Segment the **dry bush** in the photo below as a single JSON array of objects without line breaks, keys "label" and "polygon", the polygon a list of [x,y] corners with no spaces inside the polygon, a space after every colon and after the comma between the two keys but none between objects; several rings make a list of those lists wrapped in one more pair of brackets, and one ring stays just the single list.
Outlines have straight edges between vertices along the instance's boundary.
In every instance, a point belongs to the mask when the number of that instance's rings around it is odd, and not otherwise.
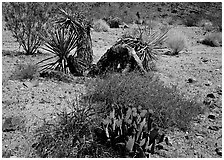
[{"label": "dry bush", "polygon": [[222,46],[222,33],[220,32],[215,32],[213,33],[209,33],[209,34],[205,36],[205,38],[202,42],[202,44],[208,45],[212,47],[218,47]]},{"label": "dry bush", "polygon": [[93,25],[94,30],[97,32],[108,32],[110,28],[108,24],[106,23],[107,22],[101,19],[100,19],[96,21],[95,21]]},{"label": "dry bush", "polygon": [[97,79],[87,84],[88,93],[93,103],[97,103],[98,104],[95,109],[103,113],[109,113],[111,110],[112,104],[116,104],[124,106],[132,105],[135,106],[141,106],[145,109],[150,109],[154,111],[154,116],[156,124],[160,127],[167,129],[172,129],[173,127],[177,127],[184,130],[190,129],[190,121],[196,116],[202,112],[200,105],[195,99],[188,100],[184,99],[184,95],[179,92],[175,86],[170,87],[166,87],[162,81],[161,81],[151,73],[142,76],[137,73],[134,72],[126,74],[113,74],[104,79]]},{"label": "dry bush", "polygon": [[38,77],[39,76],[38,67],[37,65],[31,64],[18,64],[16,68],[12,74],[9,79],[16,80],[23,80],[28,79],[32,80]]},{"label": "dry bush", "polygon": [[204,30],[209,32],[213,30],[214,28],[212,22],[208,20],[204,19],[202,19],[202,20],[198,22],[197,26],[200,27],[202,27]]},{"label": "dry bush", "polygon": [[178,32],[173,32],[173,33],[169,35],[167,41],[167,45],[172,51],[171,50],[171,55],[178,55],[180,51],[182,51],[186,46],[186,38],[182,33]]}]

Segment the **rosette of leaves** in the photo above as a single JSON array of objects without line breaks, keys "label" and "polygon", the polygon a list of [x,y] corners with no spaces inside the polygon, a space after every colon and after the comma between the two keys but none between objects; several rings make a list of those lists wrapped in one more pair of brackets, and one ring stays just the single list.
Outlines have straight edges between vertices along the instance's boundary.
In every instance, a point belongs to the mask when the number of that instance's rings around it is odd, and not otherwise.
[{"label": "rosette of leaves", "polygon": [[132,157],[139,158],[148,157],[150,153],[153,155],[156,142],[159,143],[163,141],[164,135],[160,135],[157,125],[153,123],[152,112],[151,110],[145,110],[140,106],[136,108],[136,107],[129,106],[125,108],[120,106],[116,105],[110,113],[103,121],[101,125],[101,129],[98,128],[95,132],[100,142],[110,146],[115,149],[119,150],[122,157]]},{"label": "rosette of leaves", "polygon": [[[139,27],[139,32],[137,36],[129,35],[124,35],[118,40],[114,46],[117,45],[125,45],[129,48],[133,48],[135,51],[137,53],[132,55],[137,63],[143,67],[145,71],[149,71],[153,69],[154,66],[152,62],[157,59],[156,55],[165,48],[162,47],[162,44],[166,41],[167,37],[167,34],[169,30],[168,28],[164,28],[166,29],[160,31],[152,30],[148,28],[143,28]],[[142,37],[145,36],[145,38]]]},{"label": "rosette of leaves", "polygon": [[41,65],[41,71],[53,70],[57,70],[61,71],[65,73],[71,73],[75,75],[83,75],[83,72],[91,65],[93,58],[92,45],[90,33],[90,24],[82,17],[78,14],[75,15],[66,13],[65,11],[61,9],[59,16],[54,24],[47,27],[46,33],[42,34],[42,38],[45,43],[45,47],[42,48],[54,55],[43,60],[37,63]]}]

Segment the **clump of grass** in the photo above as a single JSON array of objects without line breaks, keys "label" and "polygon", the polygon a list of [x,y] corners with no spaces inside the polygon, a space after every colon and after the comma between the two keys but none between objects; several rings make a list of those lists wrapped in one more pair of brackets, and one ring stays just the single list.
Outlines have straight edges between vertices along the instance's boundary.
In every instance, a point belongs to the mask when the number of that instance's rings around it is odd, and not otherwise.
[{"label": "clump of grass", "polygon": [[200,27],[202,27],[205,31],[209,32],[213,30],[214,30],[214,28],[212,22],[208,20],[204,19],[202,19],[202,20],[198,22],[197,26]]},{"label": "clump of grass", "polygon": [[110,17],[109,17],[106,22],[109,24],[110,28],[119,28],[119,26],[121,23],[121,19],[118,17],[112,17],[114,18]]},{"label": "clump of grass", "polygon": [[34,149],[34,153],[39,157],[44,158],[95,158],[116,157],[116,153],[110,148],[108,148],[100,144],[96,143],[94,133],[92,132],[96,126],[95,121],[95,113],[94,108],[90,105],[86,105],[80,102],[78,96],[70,105],[69,103],[70,108],[66,109],[64,107],[63,111],[59,111],[55,119],[54,120],[44,121],[43,125],[36,130],[36,141],[31,145]]},{"label": "clump of grass", "polygon": [[106,23],[107,22],[101,19],[100,19],[96,21],[95,21],[93,25],[94,30],[97,32],[108,32],[110,28],[108,24]]},{"label": "clump of grass", "polygon": [[218,47],[222,46],[222,33],[220,32],[215,32],[213,33],[209,33],[209,34],[205,36],[205,38],[202,42],[202,44],[208,45],[212,47]]},{"label": "clump of grass", "polygon": [[153,115],[155,119],[155,123],[161,127],[165,129],[170,129],[176,127],[180,129],[185,130],[190,129],[189,125],[191,120],[196,116],[202,112],[200,105],[196,100],[192,100],[184,99],[182,94],[179,92],[175,86],[171,87],[167,87],[159,80],[150,73],[143,76],[139,74],[135,73],[131,73],[123,75],[119,74],[115,74],[110,75],[105,79],[97,79],[93,82],[86,86],[90,89],[88,97],[91,98],[92,102],[97,104],[98,109],[104,113],[106,113],[111,110],[112,104],[117,104],[123,106],[129,106],[130,104],[134,106],[141,106],[145,109],[150,109],[154,111]]},{"label": "clump of grass", "polygon": [[25,79],[32,80],[38,78],[39,74],[38,70],[38,66],[34,64],[28,63],[30,64],[21,64],[17,65],[16,69],[14,70],[9,78],[9,79],[14,80],[27,80]]},{"label": "clump of grass", "polygon": [[186,46],[186,37],[182,34],[178,32],[176,32],[172,34],[168,37],[167,42],[168,43],[166,43],[168,47],[172,50],[171,53],[171,55],[178,55],[180,51],[182,51]]}]

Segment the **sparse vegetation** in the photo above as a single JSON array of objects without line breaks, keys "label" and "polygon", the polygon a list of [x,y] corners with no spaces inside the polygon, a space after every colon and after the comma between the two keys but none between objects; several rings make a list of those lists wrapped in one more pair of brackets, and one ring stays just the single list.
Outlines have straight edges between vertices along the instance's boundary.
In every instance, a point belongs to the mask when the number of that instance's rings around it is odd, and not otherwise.
[{"label": "sparse vegetation", "polygon": [[123,75],[111,75],[104,79],[98,79],[92,84],[90,86],[94,85],[94,89],[89,88],[90,95],[89,96],[93,102],[96,102],[100,104],[98,109],[103,112],[106,113],[112,110],[112,104],[117,104],[123,106],[133,105],[134,106],[141,106],[145,109],[150,109],[154,111],[153,117],[155,118],[155,123],[160,127],[166,129],[170,129],[174,127],[177,127],[184,130],[189,129],[189,125],[192,118],[198,115],[201,111],[200,105],[194,100],[187,100],[183,98],[184,96],[179,93],[175,86],[170,88],[165,86],[162,82],[155,78],[152,74],[148,74],[144,76],[134,73]]},{"label": "sparse vegetation", "polygon": [[[221,99],[222,91],[218,85],[221,81],[221,59],[222,33],[214,31],[221,30],[221,3],[199,3],[195,2],[177,3],[148,3],[110,2],[72,3],[68,2],[62,3],[16,3],[3,3],[3,14],[7,29],[12,32],[17,41],[6,39],[3,44],[9,43],[10,51],[2,50],[3,60],[3,98],[2,102],[3,116],[21,114],[22,112],[24,127],[21,131],[19,127],[12,130],[3,129],[3,158],[17,158],[21,157],[30,158],[38,157],[45,158],[114,158],[197,157],[220,157],[222,153],[220,147],[221,127]],[[188,36],[189,44],[188,54],[180,57],[160,56],[161,52],[170,48],[169,55],[178,55],[187,47],[185,35]],[[23,47],[26,53],[34,56],[21,56],[24,52],[11,51],[18,44]],[[212,49],[202,45],[198,45],[195,41],[198,37],[203,35],[208,32],[204,40],[196,41],[216,48]],[[178,26],[174,33],[169,35],[169,25],[173,26],[178,25],[181,19],[185,26]],[[108,32],[106,33],[93,33],[94,50],[98,51],[93,55],[91,33],[91,27],[98,32]],[[108,46],[108,44],[113,44],[99,60],[93,65],[93,58],[97,59]],[[48,58],[49,54],[36,54],[44,42],[43,49],[53,55]],[[135,24],[135,13],[141,11],[140,25]],[[122,22],[129,22],[128,27],[117,29]],[[209,111],[209,115],[203,115],[205,106]],[[167,25],[162,25],[162,21],[167,18]],[[106,40],[98,42],[99,35]],[[6,29],[6,38],[11,38]],[[51,79],[45,82],[40,77]],[[12,73],[9,78],[13,81],[8,81],[8,73]],[[27,63],[39,60],[37,64]],[[209,142],[217,139],[216,144]],[[100,19],[90,24],[93,19]],[[145,19],[151,19],[148,24]],[[129,30],[123,36],[124,30]],[[28,79],[32,82],[22,82]],[[184,33],[176,32],[178,29]],[[24,141],[24,137],[30,140]]]},{"label": "sparse vegetation", "polygon": [[96,20],[93,25],[94,30],[97,32],[108,32],[110,28],[109,26],[104,20],[100,19],[98,20]]},{"label": "sparse vegetation", "polygon": [[[45,122],[41,127],[36,130],[37,134],[37,140],[32,146],[35,150],[35,152],[39,157],[44,158],[89,158],[112,157],[117,157],[114,151],[99,144],[94,141],[93,127],[95,126],[94,122],[95,114],[94,109],[90,106],[81,106],[77,96],[75,100],[70,106],[69,112],[65,107],[63,111],[59,112],[56,119],[50,122],[45,121]],[[104,153],[107,151],[108,153]]]},{"label": "sparse vegetation", "polygon": [[208,45],[212,47],[218,47],[222,46],[222,33],[220,32],[213,32],[215,33],[210,33],[206,35],[204,41],[203,39],[202,44]]},{"label": "sparse vegetation", "polygon": [[34,64],[28,63],[30,64],[21,64],[17,65],[14,71],[11,75],[9,79],[16,80],[25,80],[27,79],[32,80],[38,78],[39,74],[38,70],[38,66]]},{"label": "sparse vegetation", "polygon": [[186,39],[184,35],[178,32],[173,32],[175,33],[171,34],[167,40],[167,45],[172,51],[171,50],[171,55],[178,55],[180,51],[182,51],[186,46]]},{"label": "sparse vegetation", "polygon": [[11,2],[9,3],[4,3],[3,11],[4,19],[5,20],[7,29],[11,31],[13,35],[13,36],[24,50],[26,55],[30,55],[35,54],[37,50],[40,46],[41,44],[41,40],[39,36],[39,34],[43,29],[44,24],[47,22],[47,14],[45,10],[44,9],[44,3],[26,3],[28,2],[21,3]]}]

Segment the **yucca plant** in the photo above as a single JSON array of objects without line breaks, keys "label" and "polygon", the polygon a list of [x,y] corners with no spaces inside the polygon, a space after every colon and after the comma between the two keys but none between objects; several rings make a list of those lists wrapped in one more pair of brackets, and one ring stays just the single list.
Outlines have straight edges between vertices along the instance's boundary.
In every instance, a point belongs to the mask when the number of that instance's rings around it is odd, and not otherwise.
[{"label": "yucca plant", "polygon": [[[132,51],[130,51],[131,55],[135,58],[135,60],[139,65],[143,67],[145,71],[148,71],[152,69],[151,63],[152,61],[157,59],[156,57],[157,53],[163,49],[161,46],[165,41],[167,38],[167,34],[169,30],[168,28],[163,31],[154,31],[149,28],[143,28],[139,27],[139,34],[137,37],[129,36],[122,37],[121,39],[117,41],[117,42],[115,45],[121,44],[119,45],[125,45],[129,48],[132,48]],[[144,38],[143,39],[143,34],[146,37]],[[133,50],[134,48],[134,52]]]},{"label": "yucca plant", "polygon": [[[41,71],[54,70],[58,70],[67,73],[69,72],[76,75],[83,75],[83,72],[89,67],[92,62],[93,58],[92,45],[90,33],[90,24],[86,21],[84,17],[80,17],[79,13],[78,15],[67,14],[64,10],[60,9],[59,16],[58,20],[52,25],[54,27],[49,28],[46,33],[42,34],[42,38],[45,42],[45,46],[43,49],[55,55],[38,62],[38,64],[42,64],[41,66]],[[44,62],[47,64],[42,63]]]},{"label": "yucca plant", "polygon": [[54,31],[54,34],[48,36],[50,38],[42,37],[45,42],[45,46],[43,49],[55,55],[53,56],[52,56],[39,62],[40,63],[51,60],[55,58],[57,58],[55,61],[45,64],[40,67],[42,67],[41,71],[45,71],[50,69],[55,70],[61,71],[65,73],[69,72],[68,71],[68,67],[67,62],[68,56],[71,51],[77,47],[78,34],[77,36],[74,31],[70,31],[63,27],[61,28],[59,28]]}]

